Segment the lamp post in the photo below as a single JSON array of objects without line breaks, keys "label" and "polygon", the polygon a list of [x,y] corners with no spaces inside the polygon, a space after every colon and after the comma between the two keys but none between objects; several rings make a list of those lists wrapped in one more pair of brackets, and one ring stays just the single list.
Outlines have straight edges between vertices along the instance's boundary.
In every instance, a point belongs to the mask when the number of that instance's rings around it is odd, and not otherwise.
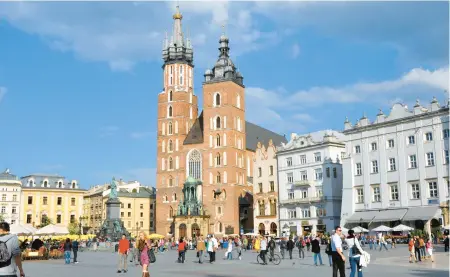
[{"label": "lamp post", "polygon": [[81,239],[82,229],[82,223],[81,222],[82,218],[80,215],[79,220],[79,227],[80,233],[79,231],[79,236]]},{"label": "lamp post", "polygon": [[138,236],[138,232],[139,224],[140,223],[136,222],[136,239]]}]

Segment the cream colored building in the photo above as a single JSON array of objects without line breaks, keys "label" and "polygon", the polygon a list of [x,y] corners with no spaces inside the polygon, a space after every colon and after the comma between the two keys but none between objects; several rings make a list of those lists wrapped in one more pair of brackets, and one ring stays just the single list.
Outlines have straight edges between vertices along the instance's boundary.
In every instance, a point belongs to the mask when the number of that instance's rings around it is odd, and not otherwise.
[{"label": "cream colored building", "polygon": [[[121,205],[120,215],[125,227],[132,235],[136,235],[138,231],[143,231],[147,233],[155,233],[155,190],[150,187],[143,186],[137,181],[126,182],[122,180],[118,180],[118,197],[122,204]],[[106,201],[108,200],[110,192],[110,184],[104,184],[91,187],[84,196],[84,208],[85,218],[84,223],[89,233],[95,233],[99,232],[103,223],[106,218]]]},{"label": "cream colored building", "polygon": [[23,224],[31,224],[38,227],[47,217],[54,224],[68,227],[71,222],[78,222],[83,213],[83,196],[86,190],[80,189],[77,181],[73,180],[67,181],[64,176],[45,174],[33,174],[21,178],[22,188],[20,212],[20,222]]},{"label": "cream colored building", "polygon": [[21,182],[17,176],[10,173],[8,168],[4,172],[0,174],[0,190],[1,194],[0,203],[0,212],[2,219],[11,224],[19,223],[20,207]]},{"label": "cream colored building", "polygon": [[265,146],[260,142],[258,142],[256,151],[253,160],[253,181],[254,231],[263,235],[270,234],[278,235],[279,231],[278,222],[278,194],[277,169],[276,148],[271,139]]}]

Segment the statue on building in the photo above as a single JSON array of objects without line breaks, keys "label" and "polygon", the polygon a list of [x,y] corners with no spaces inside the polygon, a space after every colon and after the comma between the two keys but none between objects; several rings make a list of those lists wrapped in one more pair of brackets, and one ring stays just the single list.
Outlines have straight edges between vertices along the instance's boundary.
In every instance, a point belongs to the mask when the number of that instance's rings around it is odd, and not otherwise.
[{"label": "statue on building", "polygon": [[116,199],[118,198],[117,189],[117,183],[114,177],[113,177],[111,182],[110,185],[110,190],[109,199]]},{"label": "statue on building", "polygon": [[198,195],[197,194],[199,185],[201,187],[201,182],[189,176],[183,186],[183,201],[180,201],[178,208],[178,215],[185,216],[190,215],[195,216],[200,215],[201,207],[201,203],[198,199]]}]

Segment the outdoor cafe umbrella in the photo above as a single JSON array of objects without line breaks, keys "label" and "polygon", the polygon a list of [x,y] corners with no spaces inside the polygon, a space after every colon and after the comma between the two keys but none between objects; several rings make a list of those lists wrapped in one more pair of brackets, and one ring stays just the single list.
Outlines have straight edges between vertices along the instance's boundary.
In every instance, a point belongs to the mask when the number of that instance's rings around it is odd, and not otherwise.
[{"label": "outdoor cafe umbrella", "polygon": [[19,236],[28,236],[33,234],[33,231],[19,224],[12,224],[10,227],[10,232],[11,234],[15,234]]},{"label": "outdoor cafe umbrella", "polygon": [[370,231],[360,226],[358,226],[351,229],[356,233],[367,233]]},{"label": "outdoor cafe umbrella", "polygon": [[392,228],[392,231],[401,232],[407,231],[411,231],[415,229],[414,228],[401,224],[399,225],[398,225]]},{"label": "outdoor cafe umbrella", "polygon": [[259,236],[259,234],[255,233],[246,233],[243,235],[248,236]]},{"label": "outdoor cafe umbrella", "polygon": [[387,232],[392,231],[392,228],[388,227],[384,225],[381,225],[371,230],[373,232]]},{"label": "outdoor cafe umbrella", "polygon": [[66,235],[70,233],[66,227],[58,226],[51,224],[50,224],[36,231],[35,235]]}]

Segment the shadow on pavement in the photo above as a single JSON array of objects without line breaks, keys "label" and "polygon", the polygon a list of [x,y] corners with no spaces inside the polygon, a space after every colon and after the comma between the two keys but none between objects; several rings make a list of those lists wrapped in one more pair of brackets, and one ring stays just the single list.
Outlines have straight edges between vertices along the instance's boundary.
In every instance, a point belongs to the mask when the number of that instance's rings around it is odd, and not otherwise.
[{"label": "shadow on pavement", "polygon": [[449,271],[447,270],[433,270],[421,269],[419,270],[415,270],[408,272],[412,275],[410,276],[433,277],[448,277],[449,275]]}]

